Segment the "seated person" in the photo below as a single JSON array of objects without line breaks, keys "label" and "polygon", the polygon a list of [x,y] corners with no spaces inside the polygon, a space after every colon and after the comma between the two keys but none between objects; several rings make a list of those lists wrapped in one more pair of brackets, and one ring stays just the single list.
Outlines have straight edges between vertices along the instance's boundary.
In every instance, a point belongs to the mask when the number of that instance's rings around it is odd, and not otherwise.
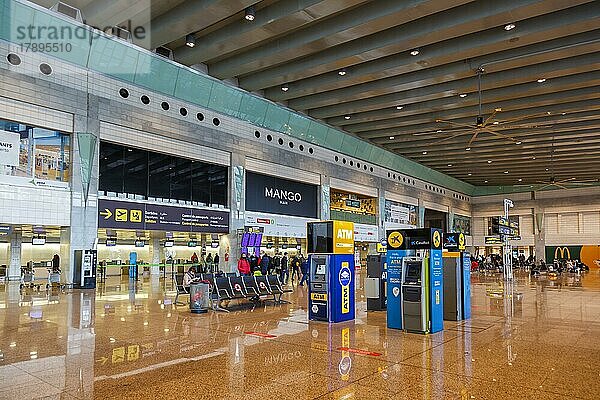
[{"label": "seated person", "polygon": [[195,276],[196,272],[194,267],[190,267],[186,273],[184,274],[183,281],[183,286],[186,290],[189,289],[190,284],[194,283],[198,280]]}]

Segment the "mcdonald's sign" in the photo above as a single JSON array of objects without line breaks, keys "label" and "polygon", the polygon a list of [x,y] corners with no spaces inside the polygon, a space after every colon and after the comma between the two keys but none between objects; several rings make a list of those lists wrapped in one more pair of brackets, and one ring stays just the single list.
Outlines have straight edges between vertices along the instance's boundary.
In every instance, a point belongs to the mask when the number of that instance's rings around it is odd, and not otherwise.
[{"label": "mcdonald's sign", "polygon": [[556,247],[555,251],[554,252],[554,259],[560,259],[558,260],[565,259],[569,260],[571,259],[571,255],[570,251],[568,247],[562,246],[564,247]]}]

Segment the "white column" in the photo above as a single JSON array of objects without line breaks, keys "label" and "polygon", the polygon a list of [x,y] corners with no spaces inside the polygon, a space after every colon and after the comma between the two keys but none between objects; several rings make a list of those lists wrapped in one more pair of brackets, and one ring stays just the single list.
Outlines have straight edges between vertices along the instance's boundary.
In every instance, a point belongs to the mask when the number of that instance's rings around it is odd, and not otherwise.
[{"label": "white column", "polygon": [[157,237],[153,237],[151,244],[151,250],[150,248],[152,259],[151,263],[154,264],[150,268],[150,275],[160,275],[160,268],[159,266],[161,258],[161,254],[160,239]]},{"label": "white column", "polygon": [[21,261],[22,239],[22,234],[19,232],[13,232],[11,239],[9,253],[10,251],[9,265],[7,273],[7,280],[20,280],[21,272]]}]

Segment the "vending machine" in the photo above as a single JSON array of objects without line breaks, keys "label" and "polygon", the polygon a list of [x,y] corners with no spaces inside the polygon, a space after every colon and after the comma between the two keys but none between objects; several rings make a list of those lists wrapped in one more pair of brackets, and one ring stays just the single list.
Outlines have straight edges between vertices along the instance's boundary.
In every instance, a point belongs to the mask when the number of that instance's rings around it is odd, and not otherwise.
[{"label": "vending machine", "polygon": [[309,256],[310,275],[309,294],[309,320],[332,322],[341,322],[355,319],[355,289],[354,266],[354,230],[353,223],[341,221],[322,221],[307,223],[307,244]]},{"label": "vending machine", "polygon": [[434,333],[443,330],[443,295],[442,242],[442,235],[440,229],[428,228],[421,229],[399,229],[387,231],[387,324],[389,328],[405,330],[418,333]]},{"label": "vending machine", "polygon": [[444,236],[444,248],[447,250],[443,254],[444,294],[444,320],[460,321],[471,317],[471,293],[470,274],[471,264],[470,253],[465,252],[465,239],[463,233],[446,233]]},{"label": "vending machine", "polygon": [[73,286],[74,288],[83,289],[95,289],[96,287],[97,254],[97,250],[74,250],[75,264]]}]

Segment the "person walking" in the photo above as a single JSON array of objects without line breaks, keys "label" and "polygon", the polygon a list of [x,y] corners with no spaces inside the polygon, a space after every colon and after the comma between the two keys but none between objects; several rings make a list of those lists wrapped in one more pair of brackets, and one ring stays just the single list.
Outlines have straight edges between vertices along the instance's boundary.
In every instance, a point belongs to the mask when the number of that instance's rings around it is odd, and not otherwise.
[{"label": "person walking", "polygon": [[259,262],[261,274],[263,275],[267,275],[271,263],[271,259],[268,254],[267,254],[263,251]]},{"label": "person walking", "polygon": [[281,259],[280,267],[281,269],[280,281],[284,284],[288,284],[289,275],[288,264],[288,254],[286,251]]},{"label": "person walking", "polygon": [[292,258],[291,263],[291,271],[292,269],[291,276],[291,282],[293,283],[294,279],[295,279],[300,282],[300,269],[302,261],[301,260],[301,254],[297,254]]},{"label": "person walking", "polygon": [[309,264],[308,260],[303,257],[302,258],[301,266],[302,278],[299,283],[299,286],[303,286],[303,283],[306,282],[308,287],[309,283]]},{"label": "person walking", "polygon": [[247,258],[245,253],[242,253],[240,260],[238,262],[238,271],[241,276],[248,275],[250,275],[250,264]]}]

